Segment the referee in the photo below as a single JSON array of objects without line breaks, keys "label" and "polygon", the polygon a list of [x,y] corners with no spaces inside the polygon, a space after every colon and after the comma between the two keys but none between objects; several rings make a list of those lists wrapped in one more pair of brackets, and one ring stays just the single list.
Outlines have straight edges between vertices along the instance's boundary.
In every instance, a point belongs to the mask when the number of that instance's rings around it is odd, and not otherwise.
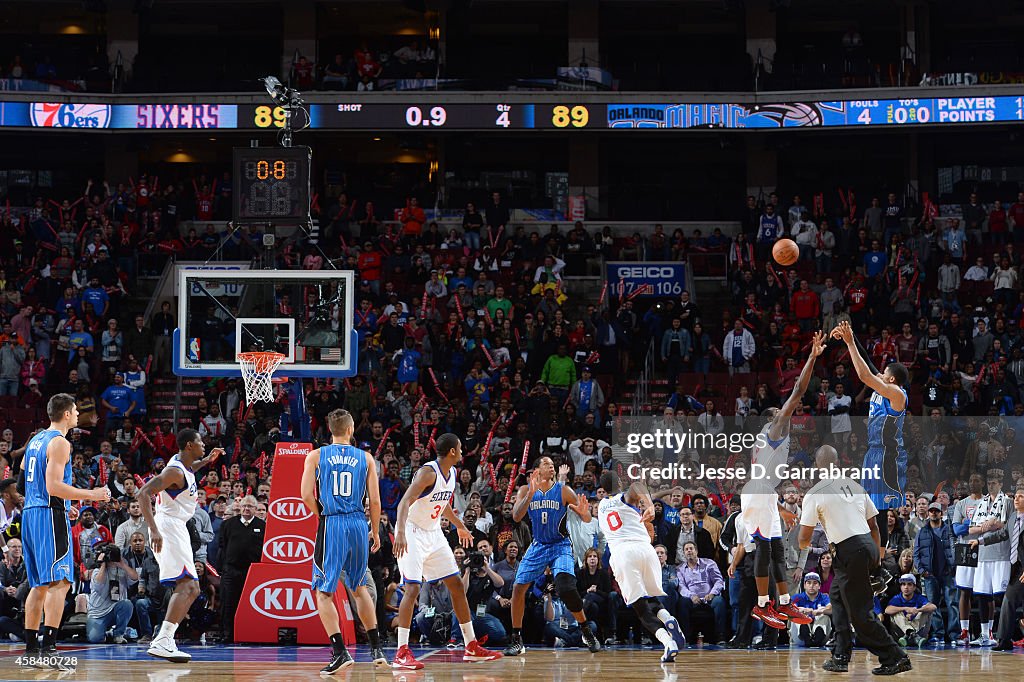
[{"label": "referee", "polygon": [[[806,562],[806,555],[815,526],[820,521],[831,544],[835,576],[830,592],[836,641],[831,660],[825,662],[824,669],[833,672],[847,672],[853,645],[851,621],[859,642],[879,658],[881,665],[871,671],[876,675],[894,675],[913,669],[905,652],[899,647],[873,613],[873,592],[869,571],[880,562],[880,538],[876,521],[877,509],[861,485],[848,478],[820,480],[805,496],[800,522],[799,545],[802,551],[801,566]],[[815,465],[820,469],[839,464],[836,449],[826,445],[817,449]]]}]

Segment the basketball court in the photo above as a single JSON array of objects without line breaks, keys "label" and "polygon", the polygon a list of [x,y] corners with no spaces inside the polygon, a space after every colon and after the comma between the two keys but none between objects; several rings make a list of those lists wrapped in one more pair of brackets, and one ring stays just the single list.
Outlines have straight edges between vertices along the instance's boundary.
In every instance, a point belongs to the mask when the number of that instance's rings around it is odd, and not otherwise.
[{"label": "basketball court", "polygon": [[[764,680],[858,680],[879,679],[869,673],[878,661],[863,650],[856,649],[849,674],[829,674],[820,667],[830,656],[823,650],[794,649],[771,652],[692,649],[682,652],[675,664],[659,664],[660,648],[615,647],[594,655],[579,650],[531,649],[525,657],[469,665],[460,661],[461,650],[413,649],[426,668],[421,671],[374,670],[369,663],[367,647],[353,648],[357,664],[328,679],[357,681],[391,679],[397,682],[450,682],[546,681],[589,682],[599,680],[631,680],[651,682],[687,682],[694,679],[715,679],[745,682]],[[328,647],[183,646],[193,657],[191,664],[177,665],[150,658],[141,646],[60,646],[62,654],[78,658],[78,671],[73,673],[21,670],[13,664],[20,647],[5,644],[0,652],[0,680],[75,680],[83,682],[156,682],[232,680],[251,682],[320,679],[318,671],[329,658]],[[901,680],[934,680],[988,676],[1008,680],[1019,679],[1024,652],[1012,654],[978,650],[930,650],[908,651],[915,670],[895,677]]]}]

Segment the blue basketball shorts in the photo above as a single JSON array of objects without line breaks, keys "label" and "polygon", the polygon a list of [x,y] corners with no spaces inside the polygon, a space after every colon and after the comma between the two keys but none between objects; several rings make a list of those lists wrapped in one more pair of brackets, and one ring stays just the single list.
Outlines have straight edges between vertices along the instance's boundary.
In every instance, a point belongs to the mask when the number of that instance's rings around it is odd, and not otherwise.
[{"label": "blue basketball shorts", "polygon": [[329,594],[334,594],[343,571],[348,587],[354,591],[358,587],[366,584],[365,578],[369,552],[369,530],[367,521],[363,513],[320,516],[315,543],[311,583],[312,589]]},{"label": "blue basketball shorts", "polygon": [[37,587],[63,580],[74,581],[74,557],[71,545],[70,523],[65,510],[48,507],[33,507],[24,510],[22,516],[22,534],[23,554],[30,587]]},{"label": "blue basketball shorts", "polygon": [[546,568],[551,567],[553,575],[564,572],[575,576],[575,562],[570,541],[566,538],[558,543],[546,544],[535,541],[528,547],[517,569],[515,580],[515,584],[529,584],[534,582],[544,574]]}]

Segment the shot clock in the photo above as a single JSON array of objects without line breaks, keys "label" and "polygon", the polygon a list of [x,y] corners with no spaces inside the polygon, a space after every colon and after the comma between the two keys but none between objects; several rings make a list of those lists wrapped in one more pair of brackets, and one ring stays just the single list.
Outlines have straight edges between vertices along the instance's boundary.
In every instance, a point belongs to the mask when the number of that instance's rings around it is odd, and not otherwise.
[{"label": "shot clock", "polygon": [[269,148],[234,148],[234,172],[233,176],[234,220],[242,222],[302,222],[309,216],[309,184],[311,153],[310,147]]}]

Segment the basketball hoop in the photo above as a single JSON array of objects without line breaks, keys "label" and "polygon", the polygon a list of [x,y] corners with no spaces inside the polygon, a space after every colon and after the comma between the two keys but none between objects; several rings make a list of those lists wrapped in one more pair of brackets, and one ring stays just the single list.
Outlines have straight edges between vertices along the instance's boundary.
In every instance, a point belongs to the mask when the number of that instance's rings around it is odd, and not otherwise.
[{"label": "basketball hoop", "polygon": [[286,356],[276,352],[245,352],[237,354],[236,358],[240,365],[246,393],[247,400],[250,404],[256,402],[273,402],[273,374]]}]

